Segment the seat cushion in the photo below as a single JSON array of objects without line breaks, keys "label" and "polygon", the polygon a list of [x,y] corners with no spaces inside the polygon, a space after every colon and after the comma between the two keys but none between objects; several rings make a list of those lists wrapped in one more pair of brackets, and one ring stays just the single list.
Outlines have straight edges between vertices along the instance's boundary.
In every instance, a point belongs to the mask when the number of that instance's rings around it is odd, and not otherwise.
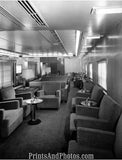
[{"label": "seat cushion", "polygon": [[[102,159],[106,158],[107,159],[112,158],[113,160],[114,156],[114,155],[111,150],[107,150],[90,147],[87,147],[87,143],[86,146],[83,146],[77,143],[77,142],[73,140],[69,142],[68,153],[70,154],[74,154],[78,155],[79,153],[79,156],[90,156],[86,158],[89,159]],[[85,157],[81,157],[81,159],[85,159]]]},{"label": "seat cushion", "polygon": [[3,111],[5,112],[5,116],[1,127],[1,134],[0,136],[2,137],[6,137],[10,135],[22,122],[23,120],[23,108],[18,108],[20,109],[7,110]]},{"label": "seat cushion", "polygon": [[1,96],[0,100],[3,101],[1,100],[14,99],[15,97],[15,91],[13,87],[12,86],[8,86],[10,87],[2,88],[0,91],[0,98]]},{"label": "seat cushion", "polygon": [[20,114],[21,110],[24,110],[22,108],[18,108],[20,109],[8,110],[3,111],[5,112],[5,116],[4,119],[7,120],[8,120],[8,126],[12,125],[12,123],[14,123],[18,118]]}]

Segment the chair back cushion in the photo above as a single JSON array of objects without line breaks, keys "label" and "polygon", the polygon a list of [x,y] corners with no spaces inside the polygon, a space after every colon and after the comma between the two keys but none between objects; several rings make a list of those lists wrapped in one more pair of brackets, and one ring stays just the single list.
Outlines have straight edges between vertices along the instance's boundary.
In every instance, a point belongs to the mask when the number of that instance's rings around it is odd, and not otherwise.
[{"label": "chair back cushion", "polygon": [[47,95],[55,95],[57,90],[60,90],[61,88],[61,84],[57,82],[58,83],[54,82],[45,82],[44,84],[43,82],[43,86],[44,94]]},{"label": "chair back cushion", "polygon": [[108,95],[104,95],[104,96],[101,102],[99,112],[99,118],[102,119],[106,120],[110,122],[112,126],[111,125],[112,129],[116,129],[115,128],[117,121],[118,120],[121,113],[121,108],[119,104],[115,101]]},{"label": "chair back cushion", "polygon": [[62,89],[65,88],[66,84],[65,80],[63,83],[63,81],[59,82],[61,83],[61,87]]},{"label": "chair back cushion", "polygon": [[13,87],[14,86],[8,86],[10,87],[3,88],[0,90],[0,94],[1,100],[14,99],[15,97],[15,91]]},{"label": "chair back cushion", "polygon": [[96,84],[93,88],[91,95],[91,99],[95,101],[97,104],[97,106],[100,106],[101,101],[104,95],[104,93],[102,89],[102,88],[97,85]]},{"label": "chair back cushion", "polygon": [[89,81],[85,81],[83,84],[84,91],[85,90],[87,90],[91,93],[94,86],[93,82]]},{"label": "chair back cushion", "polygon": [[122,159],[122,113],[118,121],[116,129],[116,135],[114,147],[115,157],[121,159]]}]

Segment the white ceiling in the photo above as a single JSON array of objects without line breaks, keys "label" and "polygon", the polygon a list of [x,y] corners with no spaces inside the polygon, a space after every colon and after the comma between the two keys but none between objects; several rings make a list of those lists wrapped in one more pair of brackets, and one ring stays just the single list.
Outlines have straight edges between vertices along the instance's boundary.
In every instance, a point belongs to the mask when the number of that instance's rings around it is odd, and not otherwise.
[{"label": "white ceiling", "polygon": [[[122,14],[106,15],[98,25],[98,20],[100,21],[101,16],[97,18],[96,15],[91,15],[90,12],[93,7],[98,7],[102,6],[109,7],[116,6],[114,7],[122,6],[122,1],[116,0],[57,0],[28,0],[28,1],[42,20],[47,25],[38,25],[37,23],[20,4],[17,0],[10,1],[5,0],[0,2],[0,48],[6,49],[12,51],[20,52],[25,53],[48,53],[52,52],[59,53],[59,52],[64,53],[71,53],[75,54],[75,46],[76,30],[80,30],[83,34],[85,36],[90,34],[89,28],[91,28],[92,34],[93,35],[99,34],[105,36],[105,35],[113,33],[112,27],[118,24],[122,19]],[[90,45],[96,43],[96,41],[90,42]],[[79,43],[83,45],[83,42]],[[84,39],[81,40],[84,41]]]}]

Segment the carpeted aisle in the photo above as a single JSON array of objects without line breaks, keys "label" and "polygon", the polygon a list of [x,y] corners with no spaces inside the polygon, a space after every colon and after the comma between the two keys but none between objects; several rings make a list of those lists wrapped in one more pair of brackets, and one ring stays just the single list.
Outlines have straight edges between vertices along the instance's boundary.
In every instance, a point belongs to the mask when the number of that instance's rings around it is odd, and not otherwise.
[{"label": "carpeted aisle", "polygon": [[61,106],[59,110],[37,110],[36,114],[37,118],[40,118],[42,122],[40,124],[36,125],[28,125],[27,121],[31,118],[29,117],[23,121],[22,125],[21,125],[5,140],[0,142],[0,159],[4,158],[7,159],[28,159],[29,157],[29,153],[39,153],[37,154],[46,153],[55,153],[53,154],[60,153],[67,153],[68,143],[65,138],[64,133],[67,126],[65,125],[67,117],[68,117],[70,113],[71,99],[75,94],[77,90],[76,87],[75,89],[71,83],[71,87],[67,103],[62,103]]}]

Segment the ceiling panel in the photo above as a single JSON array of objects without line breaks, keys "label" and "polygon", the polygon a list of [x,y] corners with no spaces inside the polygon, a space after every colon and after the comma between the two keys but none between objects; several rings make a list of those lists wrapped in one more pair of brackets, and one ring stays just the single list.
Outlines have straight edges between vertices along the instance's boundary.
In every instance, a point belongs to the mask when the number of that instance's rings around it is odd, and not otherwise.
[{"label": "ceiling panel", "polygon": [[2,8],[1,7],[0,5],[0,31],[9,30],[16,30],[20,29],[19,23],[16,21],[14,17],[13,17],[9,14]]},{"label": "ceiling panel", "polygon": [[67,50],[68,53],[75,53],[75,42],[76,44],[75,37],[75,30],[58,30],[57,32],[62,40],[66,50]]},{"label": "ceiling panel", "polygon": [[[81,30],[85,28],[88,23],[90,16],[90,12],[91,6],[88,1],[84,3],[85,2],[71,1],[51,1],[33,1],[32,3],[40,12],[43,17],[49,26],[50,27],[54,29],[64,30],[69,29],[75,29],[75,30],[79,29]],[[87,10],[85,9],[86,7],[87,9]],[[87,21],[86,19],[87,16]]]},{"label": "ceiling panel", "polygon": [[[118,34],[116,28],[121,25],[122,19],[122,14],[107,15],[101,18],[100,16],[92,15],[90,13],[92,7],[98,7],[102,6],[106,7],[117,6],[122,6],[122,0],[102,0],[104,1],[98,0],[40,0],[28,0],[28,1],[39,16],[44,22],[47,26],[40,26],[28,13],[19,3],[17,0],[3,0],[5,1],[0,1],[0,5],[3,10],[0,10],[0,48],[9,49],[22,52],[64,52],[65,49],[68,54],[70,52],[75,53],[75,44],[76,46],[75,40],[76,36],[75,34],[76,30],[80,30],[84,36],[91,34],[99,34],[105,36],[109,34]],[[54,34],[55,30],[58,34],[59,38],[58,40]],[[97,40],[90,43],[92,44],[97,44]],[[91,32],[90,34],[89,28],[91,28]],[[4,9],[6,12],[5,14]]]},{"label": "ceiling panel", "polygon": [[32,18],[25,9],[21,6],[17,0],[15,1],[0,1],[0,6],[2,7],[9,13],[14,17],[21,23],[23,24],[23,27],[21,27],[22,31],[24,28],[25,30],[28,29],[36,27],[38,28],[39,26]]},{"label": "ceiling panel", "polygon": [[52,44],[57,42],[57,41],[53,35],[49,30],[41,30],[39,31],[42,35],[43,36],[48,40],[46,41],[48,41]]}]

